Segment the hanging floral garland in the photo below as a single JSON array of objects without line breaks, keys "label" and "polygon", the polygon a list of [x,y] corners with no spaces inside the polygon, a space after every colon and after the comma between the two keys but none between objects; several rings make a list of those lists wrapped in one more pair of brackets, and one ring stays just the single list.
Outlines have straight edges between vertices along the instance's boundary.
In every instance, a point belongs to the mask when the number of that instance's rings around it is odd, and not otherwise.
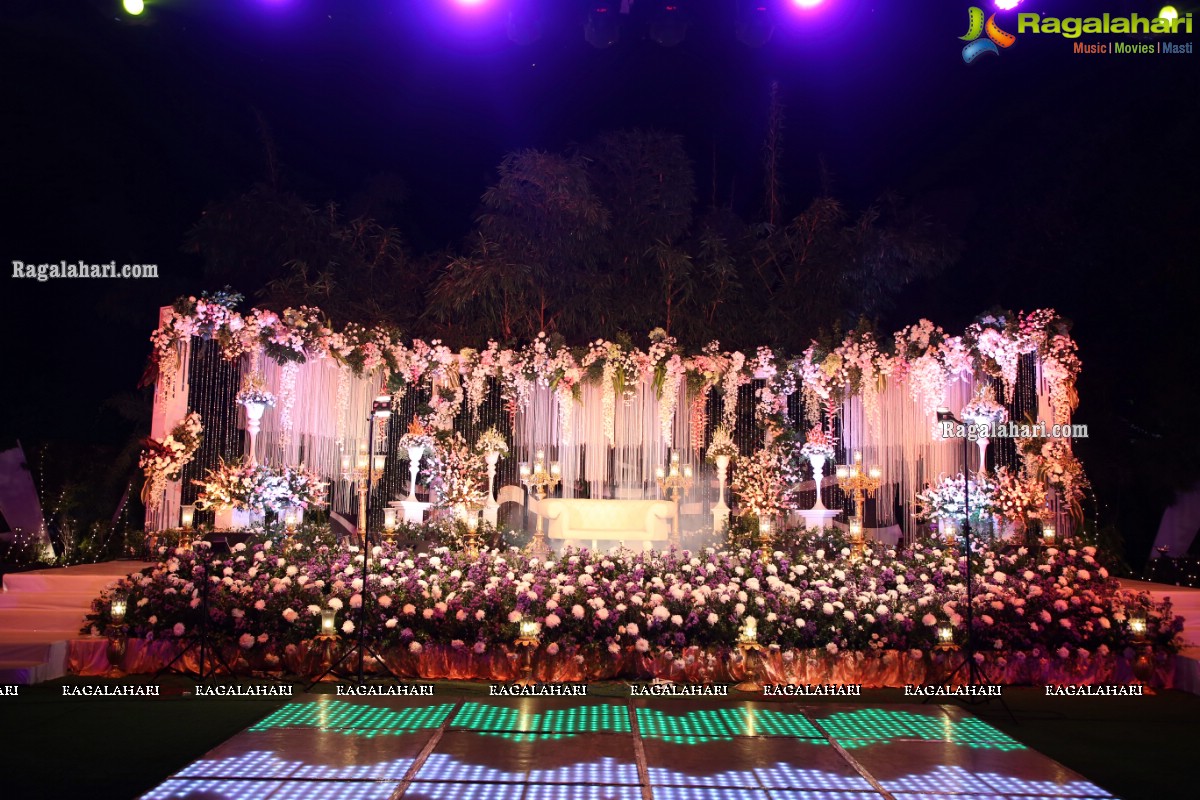
[{"label": "hanging floral garland", "polygon": [[[541,334],[532,345],[513,351],[490,341],[487,350],[453,352],[436,340],[430,345],[418,339],[406,347],[395,330],[348,325],[333,332],[317,308],[288,309],[279,314],[257,308],[242,316],[233,310],[240,297],[229,292],[177,301],[150,338],[153,346],[147,380],[158,380],[161,391],[179,370],[179,344],[197,335],[219,341],[224,358],[261,353],[284,365],[329,357],[348,367],[355,376],[382,372],[394,394],[409,387],[437,383],[460,386],[465,399],[450,398],[450,402],[467,402],[475,415],[484,401],[488,377],[500,380],[502,397],[512,418],[529,403],[534,385],[551,386],[558,392],[560,424],[569,430],[567,397],[578,398],[578,384],[588,381],[603,383],[606,436],[612,441],[616,393],[629,400],[643,380],[653,379],[660,401],[660,426],[665,437],[671,435],[679,390],[686,384],[693,402],[688,414],[694,443],[704,441],[695,424],[703,417],[700,408],[709,388],[720,386],[723,393],[722,420],[729,425],[735,420],[739,387],[758,374],[768,382],[756,396],[757,409],[764,417],[785,410],[788,393],[802,391],[809,424],[819,424],[822,409],[829,425],[846,396],[861,394],[868,424],[878,424],[878,392],[886,380],[907,382],[911,396],[929,415],[944,402],[949,382],[981,373],[1001,378],[1007,399],[1011,396],[1020,355],[1038,353],[1057,421],[1064,421],[1076,406],[1075,382],[1081,368],[1075,343],[1069,336],[1069,324],[1049,308],[1025,314],[995,313],[981,317],[960,337],[951,337],[927,319],[894,334],[895,355],[884,354],[871,333],[857,330],[831,346],[812,345],[792,363],[762,347],[752,359],[740,352],[722,352],[715,341],[698,354],[685,357],[671,338],[658,331],[647,352],[630,345],[598,340],[578,355]],[[280,391],[283,430],[290,428],[286,388]]]},{"label": "hanging floral garland", "polygon": [[653,381],[659,403],[658,410],[661,436],[665,446],[673,447],[673,430],[679,392],[686,377],[686,370],[682,359],[677,350],[677,340],[667,335],[663,329],[657,328],[650,332],[649,337],[652,343],[648,353],[653,372]]},{"label": "hanging floral garland", "polygon": [[203,428],[200,415],[190,411],[161,441],[149,438],[144,441],[145,448],[139,459],[139,467],[144,471],[145,479],[141,493],[141,498],[147,510],[155,510],[160,504],[167,482],[179,480],[184,466],[193,460],[203,438]]}]

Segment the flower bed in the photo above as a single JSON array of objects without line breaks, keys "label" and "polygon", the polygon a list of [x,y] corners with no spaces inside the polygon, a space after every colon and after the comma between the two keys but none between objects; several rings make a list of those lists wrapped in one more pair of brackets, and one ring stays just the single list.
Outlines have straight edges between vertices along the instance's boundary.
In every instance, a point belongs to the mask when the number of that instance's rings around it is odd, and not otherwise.
[{"label": "flower bed", "polygon": [[[386,546],[373,548],[369,566],[367,636],[378,652],[417,655],[427,649],[491,659],[516,638],[520,621],[539,622],[544,653],[551,658],[565,652],[617,670],[610,677],[631,674],[626,659],[675,662],[685,652],[720,655],[722,662],[748,616],[757,619],[759,642],[778,647],[778,658],[885,658],[918,661],[935,645],[937,623],[948,619],[963,637],[963,562],[959,554],[926,546],[874,552],[855,562],[840,540],[813,531],[766,564],[753,552],[592,553],[571,550],[546,563],[514,551],[494,551],[475,557],[445,550],[419,554]],[[973,557],[975,646],[1008,675],[1014,661],[1080,663],[1115,664],[1134,642],[1126,621],[1134,609],[1146,614],[1149,639],[1160,652],[1169,652],[1183,621],[1145,595],[1122,590],[1087,548],[980,553]],[[211,564],[210,630],[249,661],[303,652],[317,634],[322,608],[333,607],[342,636],[356,633],[362,602],[361,556],[317,541],[242,545]],[[156,568],[121,582],[128,599],[128,636],[150,642],[184,637],[200,623],[203,568],[196,551],[176,550]],[[108,598],[97,598],[85,632],[104,633],[112,626]]]}]

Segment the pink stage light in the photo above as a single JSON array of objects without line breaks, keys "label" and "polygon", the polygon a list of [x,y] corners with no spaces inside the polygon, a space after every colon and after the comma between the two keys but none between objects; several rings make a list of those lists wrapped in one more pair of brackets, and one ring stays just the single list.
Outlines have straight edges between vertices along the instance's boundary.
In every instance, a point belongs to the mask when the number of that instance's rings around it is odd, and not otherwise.
[{"label": "pink stage light", "polygon": [[799,8],[806,9],[812,9],[822,4],[825,0],[792,0],[793,4]]},{"label": "pink stage light", "polygon": [[995,5],[998,9],[1006,11],[1016,8],[1023,0],[995,0]]}]

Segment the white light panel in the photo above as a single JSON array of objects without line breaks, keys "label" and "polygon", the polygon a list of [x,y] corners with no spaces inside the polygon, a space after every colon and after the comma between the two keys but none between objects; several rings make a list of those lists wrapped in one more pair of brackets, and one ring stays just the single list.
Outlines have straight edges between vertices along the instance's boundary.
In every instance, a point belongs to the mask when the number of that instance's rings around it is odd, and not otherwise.
[{"label": "white light panel", "polygon": [[597,761],[578,763],[552,769],[534,769],[529,772],[529,781],[540,783],[569,783],[578,785],[597,784],[639,784],[640,780],[636,764],[628,762],[621,762],[609,757],[603,757]]},{"label": "white light panel", "polygon": [[519,784],[500,784],[494,785],[476,784],[413,782],[404,796],[404,800],[520,800],[525,787]]},{"label": "white light panel", "polygon": [[206,800],[264,800],[280,786],[279,782],[267,781],[202,780],[167,780],[142,796],[142,800],[182,800],[202,797]]}]

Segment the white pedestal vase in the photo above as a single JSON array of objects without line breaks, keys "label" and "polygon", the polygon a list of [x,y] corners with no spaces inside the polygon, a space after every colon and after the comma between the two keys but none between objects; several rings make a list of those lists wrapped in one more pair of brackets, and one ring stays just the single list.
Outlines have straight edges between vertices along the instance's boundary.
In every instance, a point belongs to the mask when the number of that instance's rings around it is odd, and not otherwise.
[{"label": "white pedestal vase", "polygon": [[727,471],[730,461],[730,455],[719,455],[714,458],[716,464],[719,490],[718,502],[712,509],[714,524],[714,531],[719,532],[723,530],[728,523],[730,510],[724,499]]},{"label": "white pedestal vase", "polygon": [[256,456],[256,440],[261,427],[261,421],[266,408],[266,404],[259,402],[246,402],[244,406],[246,413],[246,429],[248,436],[248,456],[251,463],[257,463]]},{"label": "white pedestal vase", "polygon": [[410,467],[410,490],[407,499],[408,502],[416,502],[417,500],[415,493],[420,463],[420,461],[424,453],[424,447],[408,447],[407,452],[409,457]]},{"label": "white pedestal vase", "polygon": [[986,469],[986,452],[988,448],[990,440],[986,437],[979,437],[976,442],[979,452],[979,462],[978,471],[983,473]]},{"label": "white pedestal vase", "polygon": [[823,473],[823,469],[827,458],[823,456],[810,456],[809,461],[812,467],[815,485],[816,499],[814,504],[811,510],[818,511],[825,510],[822,499],[821,492]]},{"label": "white pedestal vase", "polygon": [[499,451],[489,451],[484,455],[487,466],[488,482],[488,496],[483,511],[483,518],[486,523],[494,527],[498,526],[498,515],[499,505],[494,498],[494,481],[497,469],[497,465],[500,455]]}]

